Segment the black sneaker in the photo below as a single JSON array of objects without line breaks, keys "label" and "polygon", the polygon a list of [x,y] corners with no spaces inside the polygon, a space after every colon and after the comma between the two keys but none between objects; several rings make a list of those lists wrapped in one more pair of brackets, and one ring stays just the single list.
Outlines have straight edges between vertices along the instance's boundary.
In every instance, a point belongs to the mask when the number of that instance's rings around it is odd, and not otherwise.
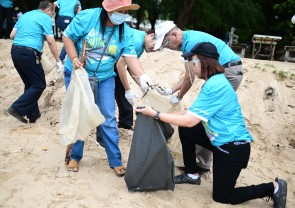
[{"label": "black sneaker", "polygon": [[36,120],[40,118],[41,117],[41,113],[40,112],[37,116],[30,118],[29,119],[29,123],[36,123]]},{"label": "black sneaker", "polygon": [[287,190],[287,182],[284,180],[276,178],[275,180],[278,184],[279,185],[279,189],[276,194],[274,194],[272,198],[274,202],[274,206],[272,207],[277,208],[285,208],[286,206]]},{"label": "black sneaker", "polygon": [[96,144],[100,147],[98,148],[103,148],[104,150],[105,146],[105,145],[102,138],[101,134],[97,134],[96,137]]},{"label": "black sneaker", "polygon": [[186,174],[184,173],[180,175],[174,177],[174,183],[177,184],[181,184],[186,183],[190,184],[199,185],[201,184],[201,179],[199,176],[198,179],[193,179]]},{"label": "black sneaker", "polygon": [[7,111],[9,114],[13,116],[20,121],[24,123],[28,123],[28,120],[26,119],[15,110],[11,107],[9,107]]}]

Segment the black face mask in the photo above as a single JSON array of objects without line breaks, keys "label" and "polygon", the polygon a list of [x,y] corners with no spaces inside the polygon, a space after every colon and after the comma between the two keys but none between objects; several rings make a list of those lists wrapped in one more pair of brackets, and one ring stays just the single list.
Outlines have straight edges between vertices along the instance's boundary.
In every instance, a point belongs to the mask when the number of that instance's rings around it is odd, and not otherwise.
[{"label": "black face mask", "polygon": [[22,12],[19,10],[15,10],[16,13]]}]

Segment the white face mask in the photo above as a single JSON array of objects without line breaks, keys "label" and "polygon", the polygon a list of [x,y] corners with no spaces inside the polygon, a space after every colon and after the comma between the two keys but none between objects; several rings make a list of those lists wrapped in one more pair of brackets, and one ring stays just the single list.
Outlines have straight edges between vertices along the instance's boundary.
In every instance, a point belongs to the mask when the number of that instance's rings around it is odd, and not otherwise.
[{"label": "white face mask", "polygon": [[119,25],[121,24],[127,19],[128,15],[129,14],[125,14],[118,12],[112,12],[111,16],[109,16],[111,22],[115,25]]}]

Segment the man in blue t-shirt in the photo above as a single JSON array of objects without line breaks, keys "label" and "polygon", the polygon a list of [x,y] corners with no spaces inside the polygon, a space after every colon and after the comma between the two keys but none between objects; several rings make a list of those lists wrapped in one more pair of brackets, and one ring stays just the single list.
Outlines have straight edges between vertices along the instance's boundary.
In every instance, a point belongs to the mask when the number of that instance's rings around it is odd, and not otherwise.
[{"label": "man in blue t-shirt", "polygon": [[[75,15],[81,11],[81,4],[79,0],[58,0],[54,2],[54,8],[58,7],[59,9],[57,21],[57,25],[58,27],[62,32],[63,33],[64,31],[71,22]],[[66,55],[66,51],[64,47],[63,47],[60,53],[60,55],[59,57],[61,61],[64,61]]]},{"label": "man in blue t-shirt", "polygon": [[[24,93],[14,102],[8,110],[9,113],[20,121],[24,123],[35,123],[37,119],[41,116],[38,105],[38,101],[46,86],[45,74],[41,62],[41,56],[45,38],[51,51],[57,62],[56,66],[59,72],[62,68],[62,64],[58,57],[58,52],[54,37],[53,38],[52,22],[51,18],[54,14],[53,5],[50,1],[41,1],[39,4],[38,9],[26,13],[20,17],[13,29],[9,37],[13,39],[13,43],[11,53],[12,59],[15,67],[25,85]],[[25,115],[28,119],[24,118]]]},{"label": "man in blue t-shirt", "polygon": [[[0,38],[1,40],[4,36],[5,39],[9,39],[9,35],[12,29],[13,25],[13,18],[12,20],[13,14],[13,1],[11,0],[0,0]],[[3,24],[5,20],[6,18],[6,27],[4,32],[3,28]]]}]

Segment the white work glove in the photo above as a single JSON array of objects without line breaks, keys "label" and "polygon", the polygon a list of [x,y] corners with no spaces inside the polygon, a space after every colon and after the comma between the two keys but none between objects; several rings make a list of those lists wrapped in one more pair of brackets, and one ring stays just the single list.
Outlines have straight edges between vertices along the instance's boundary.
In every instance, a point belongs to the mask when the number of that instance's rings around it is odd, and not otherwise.
[{"label": "white work glove", "polygon": [[61,60],[57,60],[59,61],[56,61],[56,65],[55,66],[56,68],[56,72],[61,73],[63,70],[63,65]]},{"label": "white work glove", "polygon": [[134,98],[138,98],[137,97],[130,88],[128,91],[125,91],[125,97],[130,104],[133,105],[134,105]]},{"label": "white work glove", "polygon": [[140,86],[143,93],[144,93],[148,90],[149,86],[153,85],[152,84],[152,81],[150,77],[146,74],[142,74],[139,78],[140,82]]},{"label": "white work glove", "polygon": [[171,95],[170,102],[172,105],[175,105],[177,104],[182,100],[178,98],[178,95],[173,95],[172,97]]},{"label": "white work glove", "polygon": [[291,18],[291,21],[294,25],[295,23],[295,15]]},{"label": "white work glove", "polygon": [[159,94],[164,95],[172,95],[173,91],[172,88],[169,88],[157,86],[156,89],[157,90]]}]

